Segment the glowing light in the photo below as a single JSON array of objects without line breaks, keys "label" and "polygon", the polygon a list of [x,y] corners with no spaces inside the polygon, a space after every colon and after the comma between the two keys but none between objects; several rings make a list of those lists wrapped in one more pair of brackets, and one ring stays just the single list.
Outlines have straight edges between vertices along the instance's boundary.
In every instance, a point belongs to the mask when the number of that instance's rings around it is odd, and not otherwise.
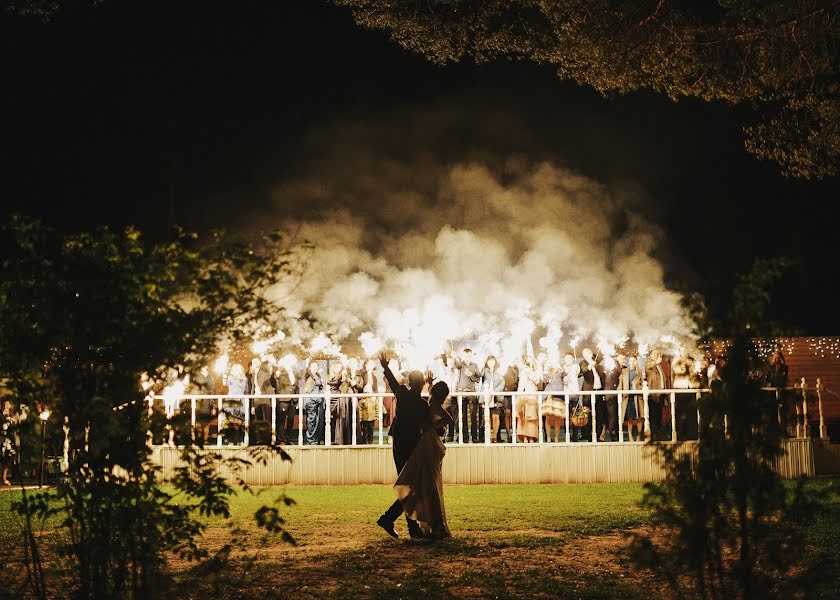
[{"label": "glowing light", "polygon": [[229,362],[229,354],[223,354],[215,360],[214,365],[214,369],[215,373],[219,374],[223,374],[227,371]]},{"label": "glowing light", "polygon": [[333,342],[331,338],[324,332],[320,332],[312,341],[310,345],[310,352],[312,355],[341,356],[341,347]]},{"label": "glowing light", "polygon": [[380,339],[372,332],[366,331],[359,336],[358,338],[366,357],[372,357],[378,354],[384,347],[384,345]]},{"label": "glowing light", "polygon": [[290,353],[285,355],[278,361],[278,365],[284,369],[288,369],[293,368],[298,361],[297,357]]},{"label": "glowing light", "polygon": [[261,340],[255,340],[252,344],[251,349],[256,354],[263,354],[274,344],[285,339],[287,335],[283,332],[278,330],[276,333],[267,339]]}]

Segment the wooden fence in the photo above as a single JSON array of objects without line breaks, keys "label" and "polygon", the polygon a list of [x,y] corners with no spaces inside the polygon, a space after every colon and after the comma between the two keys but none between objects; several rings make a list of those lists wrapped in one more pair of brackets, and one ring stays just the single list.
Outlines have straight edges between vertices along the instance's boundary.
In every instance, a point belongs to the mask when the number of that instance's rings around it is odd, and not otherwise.
[{"label": "wooden fence", "polygon": [[[660,457],[649,444],[637,443],[569,444],[449,445],[443,467],[444,483],[451,484],[587,483],[598,482],[649,482],[663,480],[667,474]],[[273,454],[265,464],[258,464],[242,469],[238,474],[248,485],[264,486],[293,484],[306,485],[391,484],[397,478],[390,447],[384,446],[287,447],[293,461],[283,461]],[[789,439],[784,442],[785,452],[776,467],[784,478],[815,475],[814,444],[821,443],[810,439]],[[180,461],[178,448],[159,447],[154,450],[153,460],[161,466],[161,480],[169,481]],[[224,456],[248,457],[248,448],[233,447],[206,450]],[[683,452],[696,452],[697,442],[680,442]],[[222,470],[223,476],[234,480],[237,474]]]}]

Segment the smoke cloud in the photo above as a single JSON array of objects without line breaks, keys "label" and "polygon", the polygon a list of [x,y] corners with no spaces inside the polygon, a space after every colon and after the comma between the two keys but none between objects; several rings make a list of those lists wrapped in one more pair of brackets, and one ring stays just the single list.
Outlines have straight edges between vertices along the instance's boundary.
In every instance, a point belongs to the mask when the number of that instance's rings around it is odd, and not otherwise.
[{"label": "smoke cloud", "polygon": [[[530,337],[537,352],[544,348],[550,355],[569,348],[576,337],[582,344],[612,346],[632,334],[635,340],[653,345],[664,336],[688,337],[691,323],[682,310],[679,295],[665,287],[663,265],[655,258],[665,240],[661,230],[626,200],[621,189],[612,189],[553,161],[531,161],[519,155],[499,159],[501,152],[447,147],[446,139],[458,147],[457,114],[431,111],[427,116],[397,112],[375,124],[360,122],[312,134],[302,150],[301,168],[270,192],[275,210],[257,219],[264,229],[278,225],[313,244],[302,277],[271,291],[287,307],[286,333],[306,347],[321,330],[344,347],[364,345],[369,353],[382,344],[398,350],[416,367],[451,347],[471,346],[481,354],[493,353],[509,360],[525,351]],[[400,141],[413,140],[408,152]]]}]

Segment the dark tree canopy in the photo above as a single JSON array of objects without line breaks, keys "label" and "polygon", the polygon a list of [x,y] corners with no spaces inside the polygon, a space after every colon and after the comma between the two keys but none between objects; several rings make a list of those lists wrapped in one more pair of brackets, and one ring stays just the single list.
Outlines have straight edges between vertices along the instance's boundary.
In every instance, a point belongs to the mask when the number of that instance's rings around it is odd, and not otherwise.
[{"label": "dark tree canopy", "polygon": [[777,162],[786,176],[818,179],[836,173],[840,152],[840,84],[837,79],[840,0],[720,0],[713,2],[650,0],[434,0],[334,0],[350,8],[358,25],[387,31],[395,42],[440,64],[470,57],[480,62],[506,56],[555,66],[559,77],[588,85],[605,95],[627,93],[647,88],[676,99],[688,97],[750,107],[756,118],[745,126],[746,149],[757,157]]}]

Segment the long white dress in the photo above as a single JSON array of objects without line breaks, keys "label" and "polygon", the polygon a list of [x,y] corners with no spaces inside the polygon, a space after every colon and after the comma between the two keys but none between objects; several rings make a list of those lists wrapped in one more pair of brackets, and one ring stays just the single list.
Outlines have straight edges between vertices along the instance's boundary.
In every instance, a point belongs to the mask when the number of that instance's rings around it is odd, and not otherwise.
[{"label": "long white dress", "polygon": [[438,435],[438,429],[447,426],[451,419],[445,410],[433,403],[430,407],[429,418],[424,426],[421,438],[398,477],[394,489],[408,517],[418,522],[424,535],[438,537],[450,537],[445,510],[442,477],[442,462],[447,449]]},{"label": "long white dress", "polygon": [[[537,439],[539,432],[539,401],[537,395],[525,395],[517,397],[517,435],[520,437],[526,437]],[[524,366],[520,371],[520,382],[519,391],[526,392],[537,392],[536,380],[538,379],[536,372]]]}]

